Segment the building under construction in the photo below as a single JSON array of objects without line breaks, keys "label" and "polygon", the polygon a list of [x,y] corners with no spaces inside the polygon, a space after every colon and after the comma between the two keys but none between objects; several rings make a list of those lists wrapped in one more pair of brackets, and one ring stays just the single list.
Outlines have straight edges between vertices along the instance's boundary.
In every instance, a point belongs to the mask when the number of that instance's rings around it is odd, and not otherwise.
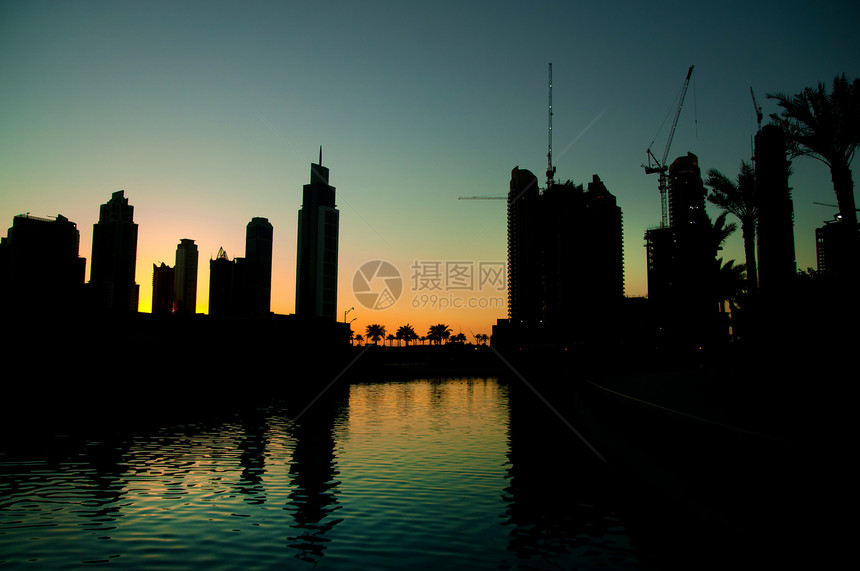
[{"label": "building under construction", "polygon": [[622,212],[615,199],[596,174],[586,188],[571,182],[559,183],[550,180],[543,192],[538,188],[537,179],[530,171],[515,167],[512,172],[508,200],[508,316],[511,327],[532,331],[530,336],[540,328],[541,334],[565,343],[579,343],[608,338],[617,331],[616,319],[624,293]]},{"label": "building under construction", "polygon": [[712,224],[705,210],[706,193],[696,155],[690,153],[677,159],[668,167],[668,187],[667,191],[668,223],[646,231],[648,298],[656,318],[658,342],[673,345],[686,343],[699,346],[711,343],[717,334],[718,303],[714,289],[719,269],[715,257],[719,244],[715,243]]},{"label": "building under construction", "polygon": [[624,296],[623,241],[622,214],[616,200],[596,174],[586,188],[569,181],[562,183],[555,181],[556,168],[552,165],[552,64],[549,64],[548,139],[546,186],[541,190],[537,178],[531,171],[515,167],[512,171],[507,199],[508,267],[508,320],[501,320],[494,330],[494,343],[501,345],[529,342],[564,346],[594,341],[605,341],[618,334],[617,318]]}]

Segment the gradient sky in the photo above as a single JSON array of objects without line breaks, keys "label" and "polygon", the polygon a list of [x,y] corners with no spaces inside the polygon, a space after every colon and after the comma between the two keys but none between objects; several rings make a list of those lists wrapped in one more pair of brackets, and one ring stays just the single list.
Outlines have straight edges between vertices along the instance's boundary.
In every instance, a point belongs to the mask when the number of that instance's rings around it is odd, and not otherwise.
[{"label": "gradient sky", "polygon": [[[698,154],[703,173],[712,167],[735,177],[741,160],[749,160],[756,125],[750,86],[766,115],[779,110],[766,93],[794,93],[844,72],[850,80],[860,75],[860,6],[847,2],[602,2],[437,2],[415,5],[398,2],[99,2],[0,1],[0,213],[8,229],[14,215],[65,216],[78,225],[88,276],[92,231],[100,207],[115,190],[125,189],[139,225],[137,276],[141,311],[150,311],[152,263],[172,264],[180,238],[193,238],[199,246],[198,312],[208,311],[208,262],[222,246],[231,258],[244,255],[244,227],[253,216],[267,217],[275,228],[272,311],[285,314],[294,312],[297,214],[303,188],[321,144],[341,214],[339,314],[353,306],[354,331],[376,321],[392,330],[409,321],[421,335],[432,323],[447,322],[455,332],[487,333],[506,308],[448,310],[416,309],[411,267],[413,261],[504,261],[506,257],[505,201],[458,201],[458,196],[505,194],[513,166],[530,169],[543,179],[547,148],[547,63],[553,62],[553,155],[558,179],[584,183],[597,173],[623,209],[627,296],[646,295],[644,232],[661,220],[657,178],[641,169],[649,144],[662,157],[676,101],[689,65],[696,65],[668,160],[690,151]],[[798,268],[815,267],[814,229],[836,212],[813,201],[836,204],[828,170],[812,159],[797,159],[792,178]],[[405,290],[395,307],[382,311],[366,310],[352,295],[352,278],[361,263],[375,259],[389,260],[403,275]],[[743,260],[739,231],[729,243],[723,257]],[[461,300],[502,293],[442,291]]]}]

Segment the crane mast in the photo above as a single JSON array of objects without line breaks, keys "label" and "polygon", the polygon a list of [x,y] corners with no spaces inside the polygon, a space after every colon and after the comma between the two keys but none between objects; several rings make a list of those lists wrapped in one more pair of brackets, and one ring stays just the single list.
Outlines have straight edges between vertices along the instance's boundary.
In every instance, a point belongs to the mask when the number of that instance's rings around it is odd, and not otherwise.
[{"label": "crane mast", "polygon": [[[668,167],[666,163],[678,122],[687,90],[690,81],[694,66],[690,66],[685,79],[680,96],[679,102],[669,134],[666,146],[661,160],[658,161],[652,152],[650,146],[646,151],[648,158],[649,166],[642,165],[645,169],[646,174],[658,173],[658,188],[660,193],[661,203],[661,227],[667,227],[669,223],[668,216],[668,178],[667,173]],[[650,166],[653,160],[656,166]]]},{"label": "crane mast", "polygon": [[547,155],[548,163],[546,174],[547,180],[547,188],[549,188],[554,182],[555,169],[552,164],[552,119],[553,115],[552,106],[552,64],[550,61],[548,71],[548,151]]},{"label": "crane mast", "polygon": [[757,127],[758,131],[762,130],[761,129],[761,125],[763,116],[762,108],[758,104],[755,97],[752,87],[750,85],[750,91],[756,115]]}]

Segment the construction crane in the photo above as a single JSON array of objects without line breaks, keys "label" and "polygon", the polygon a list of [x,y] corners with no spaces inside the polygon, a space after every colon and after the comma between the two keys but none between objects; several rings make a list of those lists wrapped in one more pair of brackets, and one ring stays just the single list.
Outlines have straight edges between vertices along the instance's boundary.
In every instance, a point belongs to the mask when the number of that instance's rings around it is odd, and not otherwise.
[{"label": "construction crane", "polygon": [[672,142],[694,66],[690,66],[685,79],[681,93],[679,102],[669,134],[666,146],[661,160],[659,162],[651,150],[654,140],[646,151],[648,159],[648,165],[643,164],[646,174],[658,173],[659,177],[658,186],[661,199],[661,212],[662,216],[661,223],[662,227],[668,227],[668,199],[667,195],[668,183],[667,171],[668,167],[666,163]]},{"label": "construction crane", "polygon": [[556,170],[552,163],[552,119],[553,115],[552,104],[552,64],[550,61],[548,69],[548,151],[547,155],[548,163],[546,174],[547,180],[547,188],[551,187],[554,183],[554,175]]},{"label": "construction crane", "polygon": [[753,104],[755,109],[757,125],[757,130],[760,131],[761,129],[761,125],[763,118],[763,114],[761,106],[758,105],[752,88],[750,85],[750,91],[752,98]]}]

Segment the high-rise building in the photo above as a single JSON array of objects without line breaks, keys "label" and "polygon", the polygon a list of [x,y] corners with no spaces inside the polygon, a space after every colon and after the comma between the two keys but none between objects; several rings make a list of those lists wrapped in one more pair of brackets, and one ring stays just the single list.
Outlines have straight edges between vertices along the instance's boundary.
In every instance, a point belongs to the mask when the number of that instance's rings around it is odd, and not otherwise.
[{"label": "high-rise building", "polygon": [[858,241],[856,226],[854,230],[837,215],[834,220],[828,221],[821,227],[815,229],[817,268],[818,272],[843,278],[851,275],[857,271],[858,260],[856,258],[856,250],[851,246]]},{"label": "high-rise building", "polygon": [[336,320],[339,214],[335,204],[335,188],[329,184],[329,169],[322,166],[322,149],[321,147],[319,164],[311,164],[310,184],[303,185],[303,201],[298,217],[296,297],[296,314],[300,316],[320,317]]},{"label": "high-rise building", "polygon": [[152,314],[167,315],[173,313],[175,278],[175,269],[162,262],[160,266],[153,265],[152,290]]},{"label": "high-rise building", "polygon": [[590,263],[594,271],[594,293],[602,298],[622,301],[625,291],[623,240],[623,214],[615,196],[610,193],[597,174],[593,174],[593,181],[587,184],[586,203],[587,219],[590,223],[589,235],[587,239],[590,246],[589,250],[591,254]]},{"label": "high-rise building", "polygon": [[550,181],[549,187],[540,194],[535,175],[525,169],[513,168],[508,199],[508,276],[509,322],[514,327],[529,327],[539,323],[543,335],[561,334],[566,340],[578,342],[595,339],[607,333],[624,295],[622,216],[615,199],[596,174],[586,190],[580,185]]},{"label": "high-rise building", "polygon": [[[246,268],[243,272],[244,276],[244,287],[246,294],[246,312],[256,315],[265,315],[270,313],[271,307],[271,291],[273,248],[273,226],[266,218],[255,217],[246,225],[246,236],[244,264]],[[337,246],[337,238],[335,229],[335,251]],[[336,276],[336,255],[335,257],[335,278]]]},{"label": "high-rise building", "polygon": [[512,170],[507,205],[508,274],[508,317],[511,323],[536,323],[543,319],[543,282],[540,253],[541,249],[540,231],[541,221],[539,188],[537,178],[532,172],[516,167]]},{"label": "high-rise building", "polygon": [[679,157],[668,167],[668,191],[669,225],[678,228],[683,228],[705,223],[706,219],[705,205],[706,191],[702,180],[697,156],[690,152],[685,156]]},{"label": "high-rise building", "polygon": [[234,294],[234,278],[237,270],[236,260],[230,261],[225,251],[221,247],[215,260],[210,259],[209,310],[209,316],[222,316],[234,313],[236,298]]},{"label": "high-rise building", "polygon": [[755,135],[755,158],[756,198],[758,210],[757,226],[758,262],[757,260],[759,286],[763,294],[781,291],[791,283],[796,273],[796,266],[793,218],[793,206],[789,184],[789,169],[790,163],[787,157],[785,135],[781,128],[775,125],[766,125]]},{"label": "high-rise building", "polygon": [[712,341],[716,332],[715,323],[718,307],[714,290],[718,269],[715,257],[716,247],[712,226],[705,209],[705,191],[696,155],[689,153],[671,163],[668,172],[669,227],[646,230],[648,296],[658,320],[658,327],[667,341],[688,343],[700,345]]},{"label": "high-rise building", "polygon": [[41,218],[23,214],[14,217],[12,226],[0,243],[0,296],[4,314],[33,315],[60,314],[76,311],[80,306],[84,280],[86,260],[79,256],[80,235],[75,223],[60,214],[55,219]]},{"label": "high-rise building", "polygon": [[209,315],[216,316],[262,316],[270,314],[272,253],[272,242],[273,234],[272,225],[264,218],[255,217],[246,226],[246,254],[244,258],[236,257],[231,262],[222,247],[215,259],[210,260]]},{"label": "high-rise building", "polygon": [[174,270],[174,313],[185,315],[194,315],[196,311],[197,277],[198,271],[198,251],[197,246],[192,239],[182,239],[177,247]]},{"label": "high-rise building", "polygon": [[111,199],[100,207],[99,220],[93,227],[93,235],[90,283],[94,301],[98,309],[120,312],[137,312],[139,287],[135,282],[136,252],[138,233],[138,225],[133,222],[133,208],[124,196],[124,190],[113,192]]},{"label": "high-rise building", "polygon": [[551,184],[542,195],[541,237],[544,292],[544,320],[550,323],[563,324],[572,339],[578,342],[606,337],[615,323],[614,319],[624,295],[622,216],[615,198],[595,174],[587,189],[569,182]]}]

